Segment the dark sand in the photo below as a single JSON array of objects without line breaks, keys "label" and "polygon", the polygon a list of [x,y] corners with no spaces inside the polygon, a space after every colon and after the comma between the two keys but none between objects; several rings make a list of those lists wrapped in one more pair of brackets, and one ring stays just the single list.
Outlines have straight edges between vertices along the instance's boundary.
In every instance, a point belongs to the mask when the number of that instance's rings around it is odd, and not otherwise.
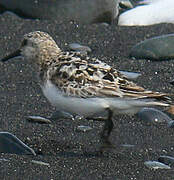
[{"label": "dark sand", "polygon": [[[43,155],[37,157],[5,154],[1,154],[0,158],[4,158],[10,161],[0,161],[0,179],[27,179],[36,180],[40,179],[45,180],[49,179],[74,180],[93,180],[97,179],[118,180],[143,180],[170,180],[174,178],[173,170],[151,170],[144,166],[144,161],[151,160],[157,160],[160,155],[169,155],[173,156],[174,142],[174,130],[168,128],[164,125],[158,125],[146,126],[140,120],[135,117],[123,116],[115,117],[115,127],[111,136],[111,140],[117,148],[104,153],[104,157],[96,157],[91,155],[100,148],[99,135],[103,124],[99,122],[77,121],[72,121],[68,119],[55,120],[49,125],[34,124],[27,122],[25,117],[28,115],[40,115],[46,117],[50,116],[55,110],[47,101],[43,95],[35,77],[33,66],[20,58],[16,58],[6,63],[0,63],[1,68],[0,75],[0,103],[1,107],[0,120],[0,131],[7,131],[14,134],[37,152],[40,151]],[[145,39],[159,35],[173,33],[174,25],[167,24],[157,25],[147,27],[117,27],[115,22],[112,26],[98,25],[79,25],[68,22],[53,21],[35,20],[24,20],[14,15],[6,13],[0,16],[0,58],[19,47],[21,41],[21,37],[26,33],[37,30],[46,31],[54,38],[61,48],[67,49],[67,43],[77,42],[88,46],[93,50],[90,56],[95,56],[121,70],[141,72],[142,76],[138,78],[137,83],[146,88],[158,91],[173,92],[173,86],[168,83],[173,79],[173,70],[174,60],[154,62],[146,60],[131,60],[127,57],[132,46]],[[78,132],[75,130],[78,125],[90,125],[94,129],[86,133]],[[50,164],[50,167],[32,163],[31,160],[39,160]],[[121,147],[120,144],[134,144],[134,148]]]}]

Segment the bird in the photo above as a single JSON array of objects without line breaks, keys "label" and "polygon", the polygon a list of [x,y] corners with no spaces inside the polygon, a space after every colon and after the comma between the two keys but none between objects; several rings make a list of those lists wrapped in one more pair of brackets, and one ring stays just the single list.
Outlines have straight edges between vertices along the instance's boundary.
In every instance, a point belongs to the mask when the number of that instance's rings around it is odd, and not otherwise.
[{"label": "bird", "polygon": [[102,61],[95,57],[91,58],[86,54],[80,54],[79,52],[67,51],[62,50],[48,33],[40,31],[35,31],[24,35],[22,42],[19,49],[1,59],[1,63],[18,56],[23,56],[25,60],[29,61],[32,65],[37,74],[42,91],[45,96],[51,104],[60,110],[67,112],[73,115],[80,115],[87,119],[95,117],[96,114],[103,113],[107,113],[107,117],[102,119],[104,122],[104,126],[100,136],[101,137],[102,147],[111,147],[112,145],[109,138],[114,126],[113,119],[119,114],[136,114],[141,108],[151,106],[156,106],[173,107],[169,95],[165,93],[151,91],[147,90],[133,82],[129,80],[115,68]]},{"label": "bird", "polygon": [[146,26],[155,24],[166,23],[174,23],[174,1],[172,0],[144,0],[139,2],[139,6],[136,7],[123,13],[119,16],[118,23],[118,25],[123,26]]}]

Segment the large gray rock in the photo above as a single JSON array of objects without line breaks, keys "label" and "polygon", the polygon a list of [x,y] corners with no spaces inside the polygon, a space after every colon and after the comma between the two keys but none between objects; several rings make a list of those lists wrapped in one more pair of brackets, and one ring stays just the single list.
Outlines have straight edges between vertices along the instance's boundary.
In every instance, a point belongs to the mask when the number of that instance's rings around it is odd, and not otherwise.
[{"label": "large gray rock", "polygon": [[155,37],[150,39],[148,39],[144,41],[139,43],[132,48],[130,52],[130,57],[133,57],[137,59],[144,59],[157,60],[161,60],[174,59],[174,47],[173,49],[174,43],[174,34],[167,34],[169,35],[164,35]]},{"label": "large gray rock", "polygon": [[21,16],[29,18],[50,19],[76,20],[82,22],[82,23],[101,22],[105,22],[110,23],[117,17],[118,13],[118,1],[120,0],[56,0],[52,1],[48,0],[12,0],[14,1],[8,0],[4,0],[0,2],[0,7],[1,11],[10,10]]}]

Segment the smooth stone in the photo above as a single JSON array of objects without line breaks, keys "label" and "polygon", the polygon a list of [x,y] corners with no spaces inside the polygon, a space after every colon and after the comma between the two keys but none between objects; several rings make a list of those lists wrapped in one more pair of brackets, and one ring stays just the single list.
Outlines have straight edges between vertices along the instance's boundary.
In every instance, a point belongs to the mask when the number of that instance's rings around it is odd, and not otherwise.
[{"label": "smooth stone", "polygon": [[[138,1],[136,0],[137,2],[137,6],[134,8],[125,12],[120,15],[118,21],[118,25],[123,26],[147,26],[155,24],[166,23],[174,23],[174,11],[173,7],[174,5],[173,0],[140,0]],[[134,0],[132,0],[132,1],[136,1]]]},{"label": "smooth stone", "polygon": [[131,148],[135,147],[135,145],[127,144],[122,144],[119,146],[127,148]]},{"label": "smooth stone", "polygon": [[144,163],[148,168],[153,169],[171,169],[171,167],[160,162],[156,161],[145,161]]},{"label": "smooth stone", "polygon": [[135,115],[137,115],[139,119],[140,119],[144,122],[150,125],[154,123],[154,124],[157,123],[164,123],[168,122],[167,123],[171,121],[172,120],[168,115],[157,109],[153,108],[143,108]]},{"label": "smooth stone", "polygon": [[84,132],[92,130],[93,129],[89,126],[87,126],[81,125],[77,127],[77,131],[81,131]]},{"label": "smooth stone", "polygon": [[70,114],[70,113],[62,111],[56,111],[56,113],[55,111],[49,119],[54,120],[63,119],[61,118],[66,119],[74,119],[73,115]]},{"label": "smooth stone", "polygon": [[165,156],[160,156],[158,159],[158,161],[167,165],[174,165],[174,157],[168,156],[163,155]]},{"label": "smooth stone", "polygon": [[27,119],[29,122],[36,123],[45,124],[49,124],[52,122],[50,120],[40,116],[28,116]]},{"label": "smooth stone", "polygon": [[56,0],[52,1],[48,0],[39,0],[41,1],[33,0],[6,0],[0,2],[0,6],[1,12],[7,11],[11,11],[15,13],[19,16],[23,18],[41,19],[58,20],[58,22],[61,20],[65,21],[69,21],[73,20],[78,21],[82,23],[95,23],[106,22],[110,24],[113,22],[113,21],[117,16],[119,12],[119,5],[118,0],[72,0]]},{"label": "smooth stone", "polygon": [[19,154],[22,155],[36,155],[36,154],[33,149],[29,147],[20,140],[17,137],[10,133],[6,132],[0,132],[0,152],[3,153]]},{"label": "smooth stone", "polygon": [[165,60],[174,59],[174,52],[173,48],[174,44],[174,34],[167,34],[169,35],[164,35],[155,37],[150,39],[144,40],[146,41],[141,42],[136,45],[131,49],[130,54],[129,56],[133,58],[140,59],[160,60]]},{"label": "smooth stone", "polygon": [[50,167],[50,165],[51,164],[47,163],[41,161],[33,160],[30,162],[41,165],[48,166]]},{"label": "smooth stone", "polygon": [[118,71],[128,79],[130,80],[134,80],[138,78],[141,74],[141,73],[134,72],[122,71]]},{"label": "smooth stone", "polygon": [[93,51],[87,46],[81,45],[77,43],[70,43],[69,46],[70,49],[75,51],[84,52],[84,53],[87,52],[85,53],[90,52]]}]

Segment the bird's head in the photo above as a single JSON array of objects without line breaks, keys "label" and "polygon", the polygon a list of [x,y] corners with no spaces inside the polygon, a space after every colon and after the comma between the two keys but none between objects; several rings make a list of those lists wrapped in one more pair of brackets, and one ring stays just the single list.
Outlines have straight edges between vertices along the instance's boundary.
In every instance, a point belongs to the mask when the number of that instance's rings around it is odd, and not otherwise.
[{"label": "bird's head", "polygon": [[4,62],[17,56],[22,56],[25,58],[23,59],[28,59],[33,61],[37,61],[34,63],[39,64],[41,64],[45,62],[45,61],[49,61],[56,56],[61,52],[60,48],[58,47],[56,43],[51,36],[47,33],[39,31],[34,31],[36,32],[31,32],[27,34],[25,34],[21,44],[20,48],[14,52],[1,59],[2,62]]}]

